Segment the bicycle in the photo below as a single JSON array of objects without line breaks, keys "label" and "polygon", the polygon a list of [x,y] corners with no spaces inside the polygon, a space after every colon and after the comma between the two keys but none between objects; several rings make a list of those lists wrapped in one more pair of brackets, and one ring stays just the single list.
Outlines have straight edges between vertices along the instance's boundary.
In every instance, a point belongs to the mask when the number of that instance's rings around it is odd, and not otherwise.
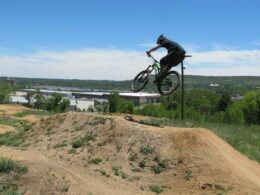
[{"label": "bicycle", "polygon": [[165,70],[163,74],[158,77],[158,74],[160,70],[160,64],[154,57],[150,55],[150,57],[153,61],[153,64],[149,65],[146,69],[137,74],[133,81],[132,82],[131,90],[134,92],[138,92],[142,90],[147,84],[150,79],[150,76],[153,71],[155,71],[155,79],[154,83],[158,86],[157,87],[158,90],[161,95],[168,95],[172,93],[177,90],[180,84],[180,76],[178,72],[176,71],[168,71],[172,68],[170,67]]}]

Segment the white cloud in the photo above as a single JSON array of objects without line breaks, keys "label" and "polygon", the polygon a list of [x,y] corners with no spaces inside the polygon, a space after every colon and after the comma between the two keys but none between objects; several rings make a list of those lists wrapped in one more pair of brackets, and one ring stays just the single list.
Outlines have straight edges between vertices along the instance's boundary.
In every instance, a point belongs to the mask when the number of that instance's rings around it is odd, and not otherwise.
[{"label": "white cloud", "polygon": [[200,50],[201,48],[199,45],[195,44],[183,44],[183,49],[184,47],[187,53],[196,52]]},{"label": "white cloud", "polygon": [[9,49],[5,47],[0,46],[0,50],[3,51],[8,51]]},{"label": "white cloud", "polygon": [[156,46],[157,45],[153,42],[149,43],[141,43],[137,45],[143,47],[147,48],[151,48]]},{"label": "white cloud", "polygon": [[233,46],[227,45],[223,43],[216,42],[212,42],[211,44],[213,48],[213,50],[234,50],[237,49]]},{"label": "white cloud", "polygon": [[[145,52],[133,51],[125,51],[114,49],[83,49],[85,50],[62,51],[45,51],[33,53],[25,55],[16,55],[18,56],[4,55],[0,56],[0,62],[1,76],[31,77],[54,78],[92,79],[124,80],[131,79],[140,71],[146,68],[150,62],[146,57]],[[260,76],[260,50],[214,50],[212,51],[191,53],[192,57],[185,60],[186,71],[187,74],[206,75],[256,75]],[[166,54],[164,50],[159,52],[155,52],[155,56],[159,58]]]}]

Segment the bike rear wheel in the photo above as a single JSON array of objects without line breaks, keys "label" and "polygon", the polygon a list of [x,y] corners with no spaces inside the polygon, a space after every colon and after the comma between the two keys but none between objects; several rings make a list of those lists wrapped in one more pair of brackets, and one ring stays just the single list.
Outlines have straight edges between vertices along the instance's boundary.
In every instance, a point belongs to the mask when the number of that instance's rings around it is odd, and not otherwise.
[{"label": "bike rear wheel", "polygon": [[132,82],[131,90],[134,92],[138,92],[142,90],[146,85],[148,83],[149,77],[149,72],[148,70],[144,70],[142,71],[136,75],[136,76]]},{"label": "bike rear wheel", "polygon": [[174,71],[169,71],[171,72],[166,73],[163,77],[158,84],[158,90],[161,95],[168,95],[176,91],[179,86],[180,82],[180,77],[178,72]]}]

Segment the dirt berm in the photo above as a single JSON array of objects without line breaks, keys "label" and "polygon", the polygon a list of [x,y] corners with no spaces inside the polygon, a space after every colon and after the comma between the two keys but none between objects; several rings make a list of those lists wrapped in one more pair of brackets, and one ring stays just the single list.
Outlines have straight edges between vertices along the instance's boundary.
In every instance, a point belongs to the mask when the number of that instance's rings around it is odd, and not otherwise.
[{"label": "dirt berm", "polygon": [[21,150],[5,147],[0,147],[1,155],[9,156],[28,166],[29,171],[21,180],[20,188],[28,194],[74,194],[78,195],[99,194],[117,195],[152,194],[160,193],[173,195],[182,194],[232,194],[237,195],[241,194],[260,195],[260,167],[258,163],[249,159],[236,151],[229,145],[207,129],[165,127],[161,128],[141,124],[125,120],[123,116],[102,115],[79,113],[67,113],[54,116],[38,121],[26,134],[24,146],[26,150]]}]

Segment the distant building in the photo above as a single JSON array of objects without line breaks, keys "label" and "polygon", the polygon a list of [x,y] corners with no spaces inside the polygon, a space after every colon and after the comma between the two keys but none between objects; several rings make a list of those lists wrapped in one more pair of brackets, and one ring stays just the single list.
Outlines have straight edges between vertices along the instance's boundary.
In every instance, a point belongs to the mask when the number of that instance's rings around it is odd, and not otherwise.
[{"label": "distant building", "polygon": [[244,97],[239,94],[236,95],[231,97],[231,100],[242,100],[243,98]]},{"label": "distant building", "polygon": [[17,84],[16,81],[17,80],[11,79],[8,77],[7,77],[5,82],[9,84],[10,84],[11,87],[16,87]]},{"label": "distant building", "polygon": [[[160,94],[142,93],[119,93],[119,96],[124,99],[132,101],[136,104],[155,103],[159,102],[160,96]],[[73,96],[77,98],[86,98],[90,100],[108,100],[110,93],[106,92],[73,92],[72,95]]]},{"label": "distant building", "polygon": [[210,84],[210,87],[219,87],[219,84]]}]

